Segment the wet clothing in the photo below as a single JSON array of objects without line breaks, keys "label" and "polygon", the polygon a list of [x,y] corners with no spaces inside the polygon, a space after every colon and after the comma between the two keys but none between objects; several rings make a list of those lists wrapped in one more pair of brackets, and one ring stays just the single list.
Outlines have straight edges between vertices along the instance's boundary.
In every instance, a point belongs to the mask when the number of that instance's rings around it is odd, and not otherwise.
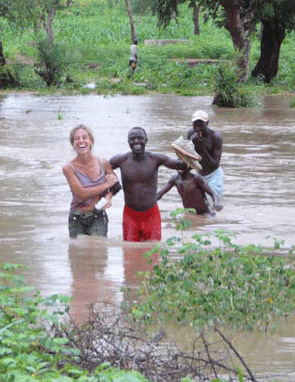
[{"label": "wet clothing", "polygon": [[157,204],[149,210],[143,211],[137,211],[127,206],[124,207],[123,218],[123,237],[124,241],[140,242],[144,241],[153,240],[161,241],[161,217],[159,209]]},{"label": "wet clothing", "polygon": [[[108,229],[108,218],[106,212],[100,209],[94,209],[90,211],[81,211],[81,208],[91,205],[96,198],[92,197],[85,199],[80,198],[74,194],[71,203],[68,225],[69,229],[69,236],[72,238],[77,237],[78,234],[94,235],[106,236]],[[83,187],[90,187],[102,185],[106,180],[106,172],[99,158],[99,162],[101,171],[99,177],[94,180],[87,175],[77,169],[71,164],[69,164],[74,171],[76,176]]]},{"label": "wet clothing", "polygon": [[211,173],[207,175],[204,175],[203,177],[206,182],[210,187],[218,196],[220,200],[221,200],[223,192],[224,172],[222,168],[220,167],[219,167]]},{"label": "wet clothing", "polygon": [[[102,184],[106,181],[106,173],[103,166],[102,165],[100,159],[98,159],[99,161],[101,172],[98,178],[94,180],[74,167],[72,164],[68,164],[72,167],[76,176],[83,187],[89,187],[98,186]],[[94,198],[92,197],[86,199],[82,199],[75,195],[73,195],[70,210],[71,213],[78,209],[91,205],[92,201],[93,203]]]},{"label": "wet clothing", "polygon": [[69,214],[69,236],[72,238],[76,238],[78,234],[92,235],[107,236],[108,228],[108,218],[105,210],[95,208],[94,210],[82,212],[83,211],[76,211]]}]

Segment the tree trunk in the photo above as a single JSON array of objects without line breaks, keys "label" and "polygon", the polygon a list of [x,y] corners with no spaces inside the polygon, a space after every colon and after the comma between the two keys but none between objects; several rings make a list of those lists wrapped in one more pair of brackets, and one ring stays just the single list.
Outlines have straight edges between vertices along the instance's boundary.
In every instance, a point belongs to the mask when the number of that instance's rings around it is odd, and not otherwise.
[{"label": "tree trunk", "polygon": [[263,22],[263,27],[261,40],[260,53],[260,57],[256,65],[251,74],[254,77],[262,76],[265,83],[270,83],[273,78],[275,78],[278,72],[278,65],[279,61],[280,49],[282,43],[285,37],[285,28],[276,21],[267,21]]},{"label": "tree trunk", "polygon": [[3,51],[3,45],[1,40],[0,43],[0,89],[5,89],[9,87],[15,87],[19,86],[19,84],[6,66],[6,62],[5,57]]},{"label": "tree trunk", "polygon": [[227,20],[226,27],[231,35],[234,46],[240,53],[240,56],[237,61],[237,65],[240,70],[239,77],[239,81],[244,82],[248,79],[249,60],[250,44],[248,39],[245,38],[244,28],[241,23],[240,16],[240,11],[242,4],[242,0],[221,0],[221,4],[226,12]]},{"label": "tree trunk", "polygon": [[129,0],[125,0],[128,14],[129,16],[131,32],[131,40],[133,41],[136,37],[135,29],[134,24],[132,13],[130,5]]},{"label": "tree trunk", "polygon": [[1,40],[0,42],[0,66],[4,66],[6,63],[6,62],[3,51],[3,45]]},{"label": "tree trunk", "polygon": [[194,35],[198,35],[200,34],[199,23],[199,8],[195,2],[192,3],[193,13],[194,30]]},{"label": "tree trunk", "polygon": [[48,11],[47,9],[48,19],[45,25],[45,29],[47,37],[47,48],[49,49],[52,47],[54,39],[52,27],[53,22],[55,14],[55,10],[51,9],[49,9]]}]

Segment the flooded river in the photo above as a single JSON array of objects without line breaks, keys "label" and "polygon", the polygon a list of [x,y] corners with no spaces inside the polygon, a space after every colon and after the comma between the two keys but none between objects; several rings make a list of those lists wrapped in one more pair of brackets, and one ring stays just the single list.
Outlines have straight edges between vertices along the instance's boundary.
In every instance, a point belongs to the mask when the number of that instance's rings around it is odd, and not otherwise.
[{"label": "flooded river", "polygon": [[[127,134],[132,126],[141,126],[146,129],[148,136],[147,150],[174,155],[169,144],[182,135],[186,135],[192,113],[197,109],[204,109],[210,114],[210,127],[221,132],[224,140],[222,164],[225,174],[223,209],[216,218],[194,217],[193,224],[185,235],[191,236],[194,232],[205,233],[219,229],[233,231],[236,236],[233,241],[238,244],[253,244],[272,245],[275,240],[281,240],[287,248],[295,244],[294,233],[295,211],[294,193],[295,183],[295,108],[289,108],[290,98],[266,96],[261,107],[256,109],[219,109],[212,107],[212,97],[183,97],[170,95],[105,97],[96,95],[78,96],[39,96],[19,94],[0,96],[0,262],[20,263],[27,266],[26,279],[45,295],[60,293],[72,296],[71,314],[80,322],[87,316],[87,304],[96,300],[105,300],[120,304],[123,298],[121,285],[135,286],[138,282],[136,272],[147,267],[139,255],[152,247],[148,243],[122,243],[122,222],[123,192],[119,193],[113,200],[113,206],[108,210],[109,222],[109,238],[83,237],[73,240],[68,239],[67,220],[71,196],[68,185],[62,173],[62,166],[75,155],[69,143],[69,131],[78,124],[83,123],[93,130],[95,138],[94,153],[107,158],[119,153],[128,151]],[[274,336],[259,334],[242,336],[235,345],[242,353],[247,354],[250,367],[262,374],[284,373],[294,369],[295,342],[294,323],[282,326]],[[172,189],[159,203],[162,216],[162,231],[163,241],[177,234],[171,221],[170,211],[182,206],[176,190]],[[162,167],[159,172],[159,186],[163,186],[173,172]],[[287,377],[276,377],[278,381],[295,381],[295,373]]]}]

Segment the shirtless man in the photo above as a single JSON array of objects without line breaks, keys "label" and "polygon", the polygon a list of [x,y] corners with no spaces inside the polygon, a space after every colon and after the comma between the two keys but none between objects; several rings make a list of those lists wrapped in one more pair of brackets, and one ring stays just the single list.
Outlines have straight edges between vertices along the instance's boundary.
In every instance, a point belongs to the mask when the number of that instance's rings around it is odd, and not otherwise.
[{"label": "shirtless man", "polygon": [[206,198],[205,193],[209,194],[213,200],[213,208],[218,211],[222,210],[223,207],[220,204],[218,195],[208,186],[201,175],[189,172],[192,170],[188,167],[184,170],[178,170],[178,174],[173,175],[168,182],[157,194],[157,200],[161,199],[173,186],[176,186],[178,192],[181,197],[184,208],[194,208],[197,214],[202,215],[208,213],[213,216],[216,214],[208,203]]},{"label": "shirtless man", "polygon": [[109,162],[113,169],[120,168],[121,173],[125,204],[123,216],[123,239],[126,241],[134,241],[161,240],[161,218],[159,209],[157,203],[157,192],[158,170],[161,165],[171,169],[186,169],[186,164],[178,159],[173,159],[163,154],[146,152],[145,147],[148,140],[145,130],[140,127],[134,127],[129,132],[128,137],[128,141],[131,151],[124,154],[119,154],[111,158]]},{"label": "shirtless man", "polygon": [[218,196],[221,200],[223,191],[223,182],[224,174],[222,169],[220,166],[220,161],[222,153],[222,145],[223,141],[220,133],[208,128],[209,116],[205,111],[197,110],[192,117],[193,127],[187,131],[187,139],[189,139],[193,142],[196,152],[203,158],[200,162],[202,169],[200,173],[211,188]]}]

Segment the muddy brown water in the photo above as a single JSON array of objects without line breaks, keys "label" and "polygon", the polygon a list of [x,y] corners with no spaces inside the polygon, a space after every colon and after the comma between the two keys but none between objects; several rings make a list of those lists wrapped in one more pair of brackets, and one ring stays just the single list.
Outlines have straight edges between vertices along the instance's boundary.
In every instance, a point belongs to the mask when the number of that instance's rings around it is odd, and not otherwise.
[{"label": "muddy brown water", "polygon": [[[190,117],[196,109],[201,108],[209,113],[211,127],[222,132],[224,140],[222,163],[225,174],[223,209],[216,218],[194,217],[191,226],[186,233],[190,237],[194,232],[207,233],[219,229],[232,231],[236,236],[233,241],[238,244],[253,244],[272,245],[275,240],[281,240],[287,249],[295,244],[294,235],[295,209],[294,197],[295,179],[295,108],[290,108],[290,97],[267,96],[259,109],[220,109],[212,107],[212,97],[183,97],[171,95],[105,97],[96,95],[76,96],[41,96],[19,94],[0,96],[0,242],[1,246],[0,261],[25,264],[28,268],[25,273],[28,284],[33,285],[45,295],[60,293],[72,296],[71,313],[81,323],[87,316],[87,304],[97,300],[103,300],[119,303],[125,298],[121,290],[122,285],[137,286],[136,272],[148,268],[138,254],[151,248],[151,244],[123,243],[121,226],[123,202],[122,192],[113,199],[113,205],[108,212],[110,222],[108,238],[80,237],[76,240],[68,239],[67,220],[71,195],[61,169],[74,154],[68,139],[70,129],[81,122],[92,128],[96,140],[93,150],[97,155],[109,158],[115,154],[128,151],[127,134],[132,126],[141,126],[145,128],[149,139],[146,149],[174,155],[169,145],[191,126]],[[275,334],[249,333],[239,335],[235,345],[246,358],[253,370],[262,374],[279,374],[294,370],[295,343],[294,322],[284,322]],[[171,221],[170,212],[182,204],[176,190],[172,189],[159,203],[162,216],[162,231],[163,241],[177,234]],[[163,167],[159,172],[159,186],[163,186],[173,172]],[[295,381],[295,373],[287,376],[277,376],[276,381]]]}]

